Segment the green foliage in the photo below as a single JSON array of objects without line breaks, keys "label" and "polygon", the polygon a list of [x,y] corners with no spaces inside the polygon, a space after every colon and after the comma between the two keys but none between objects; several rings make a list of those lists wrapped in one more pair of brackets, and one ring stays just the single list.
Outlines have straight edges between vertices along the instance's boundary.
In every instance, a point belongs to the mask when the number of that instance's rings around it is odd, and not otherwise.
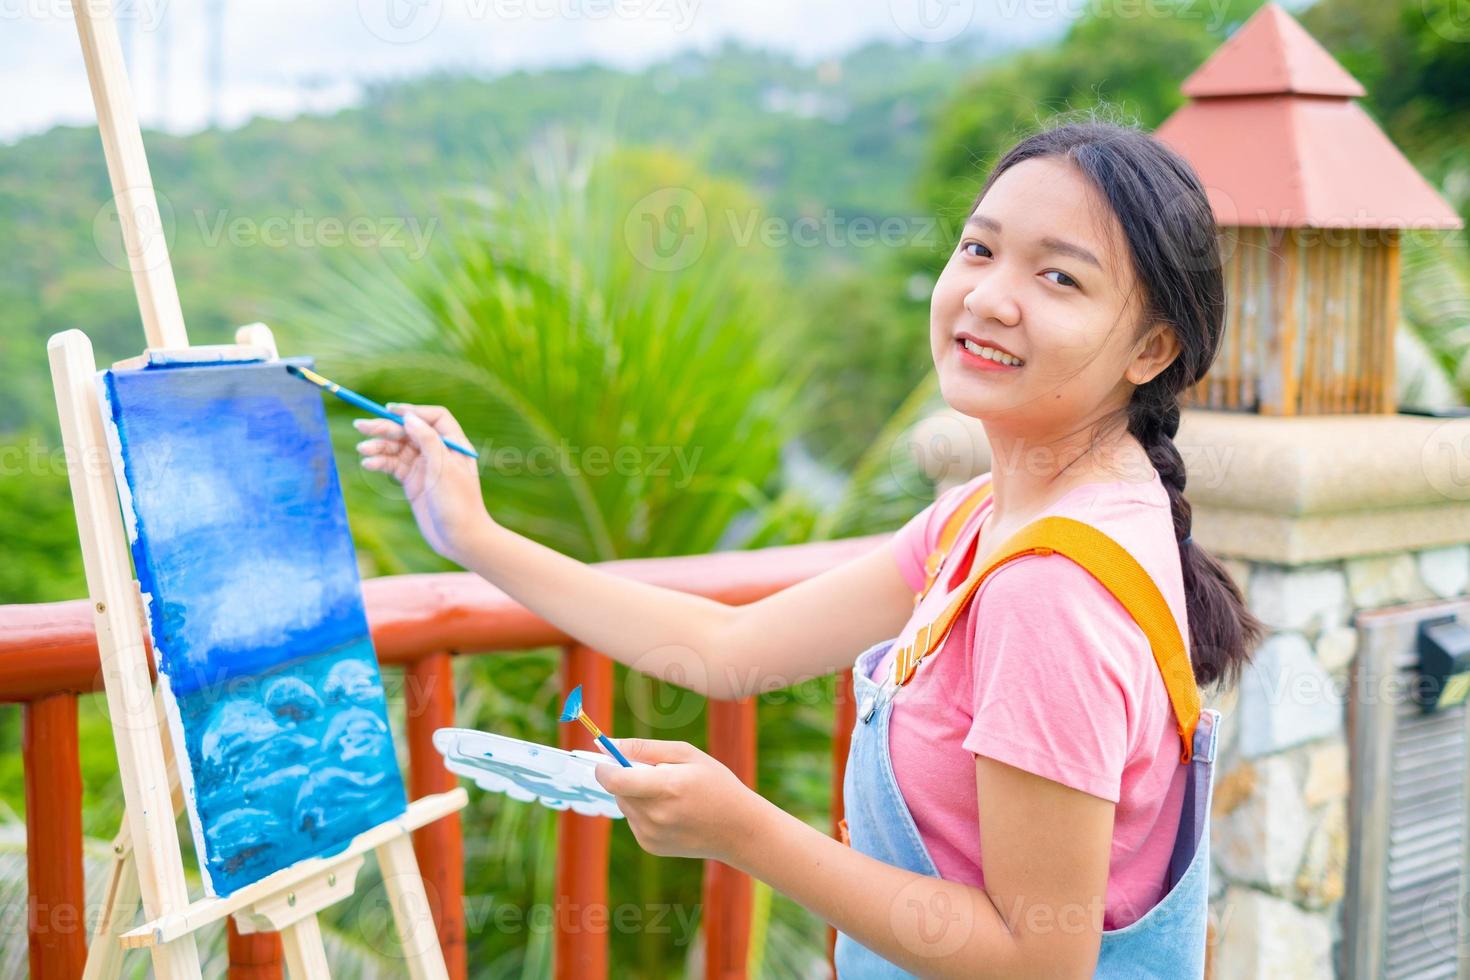
[{"label": "green foliage", "polygon": [[1259,5],[1259,0],[1235,0],[1223,6],[1223,16],[1216,21],[1212,5],[1186,0],[1130,9],[1116,4],[1092,4],[1071,26],[1060,42],[1054,46],[1025,50],[995,64],[984,66],[955,92],[939,115],[924,178],[924,199],[952,224],[962,220],[991,167],[1010,146],[1058,113],[1099,108],[1152,130],[1183,102],[1178,84],[1213,52],[1227,32],[1248,17]]},{"label": "green foliage", "polygon": [[[444,74],[374,86],[361,105],[325,116],[256,120],[234,130],[179,136],[151,132],[144,134],[191,338],[196,343],[226,342],[235,326],[257,320],[274,323],[297,302],[320,301],[319,275],[364,251],[411,258],[442,216],[427,207],[444,188],[490,183],[548,131],[612,128],[629,145],[667,144],[709,173],[751,183],[759,193],[760,216],[790,221],[802,215],[885,216],[912,211],[907,182],[923,151],[931,115],[971,56],[962,49],[873,45],[823,64],[806,65],[788,56],[727,45],[707,54],[682,54],[635,73],[588,65],[489,78]],[[137,353],[142,335],[96,131],[91,127],[61,127],[0,149],[0,305],[5,311],[0,350],[9,383],[0,392],[0,432],[53,424],[43,340],[53,332],[80,326],[91,336],[101,364]],[[830,249],[789,247],[780,252],[783,263],[797,268],[832,257]],[[342,244],[330,232],[329,221],[359,222],[361,247]],[[835,257],[856,261],[859,251],[847,248]]]},{"label": "green foliage", "polygon": [[1364,102],[1396,140],[1417,145],[1427,142],[1464,142],[1453,122],[1470,110],[1470,28],[1455,19],[1455,4],[1412,0],[1323,0],[1301,14],[1302,25],[1330,50],[1336,59],[1368,89]]},{"label": "green foliage", "polygon": [[[1403,277],[1400,330],[1407,331],[1427,348],[1445,378],[1453,384],[1463,405],[1466,392],[1470,392],[1470,258],[1465,249],[1412,239],[1404,245],[1402,268]],[[1400,373],[1401,404],[1423,405],[1428,402],[1405,384],[1405,375]]]},{"label": "green foliage", "polygon": [[81,562],[64,457],[59,447],[39,433],[27,433],[0,440],[0,514],[4,514],[5,561],[0,562],[0,603],[42,602],[73,598],[82,592]]},{"label": "green foliage", "polygon": [[[1324,0],[1303,13],[1302,22],[1368,90],[1361,103],[1411,159],[1417,169],[1449,199],[1462,217],[1470,217],[1470,144],[1463,136],[1470,124],[1470,28],[1454,18],[1455,4],[1406,0]],[[1465,237],[1462,230],[1453,239],[1455,255],[1450,261],[1463,261]],[[1405,282],[1404,297],[1411,296]]]},{"label": "green foliage", "polygon": [[[810,450],[825,464],[846,473],[872,445],[873,438],[917,384],[931,371],[927,282],[921,277],[919,296],[911,295],[907,272],[894,256],[884,255],[856,272],[837,269],[811,281],[801,295],[809,320],[803,340],[812,368],[803,393],[809,421],[802,435]],[[939,242],[937,222],[916,225],[916,235],[927,249],[949,248]]]},{"label": "green foliage", "polygon": [[[331,307],[303,311],[299,319],[333,374],[366,391],[393,392],[398,400],[450,404],[481,451],[489,506],[501,521],[586,561],[712,550],[735,514],[757,501],[777,470],[780,445],[791,433],[789,406],[798,381],[788,344],[802,330],[779,304],[780,271],[773,256],[734,248],[717,215],[752,212],[756,205],[735,185],[702,177],[688,164],[663,152],[624,153],[594,168],[566,149],[541,156],[542,172],[462,206],[465,218],[423,263],[371,267],[333,288]],[[664,221],[664,200],[688,215],[671,271],[645,241],[645,217]]]}]

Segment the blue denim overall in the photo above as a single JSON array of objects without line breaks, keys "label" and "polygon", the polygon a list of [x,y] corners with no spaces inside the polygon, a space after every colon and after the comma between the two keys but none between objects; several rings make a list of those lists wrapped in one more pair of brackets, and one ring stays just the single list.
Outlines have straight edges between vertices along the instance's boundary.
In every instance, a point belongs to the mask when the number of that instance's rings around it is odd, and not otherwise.
[{"label": "blue denim overall", "polygon": [[[1207,922],[1209,823],[1218,712],[1205,708],[1194,731],[1193,754],[1180,823],[1168,871],[1169,891],[1157,905],[1127,927],[1103,931],[1095,977],[1110,980],[1186,980],[1203,977]],[[880,685],[870,676],[894,640],[886,640],[861,653],[853,666],[853,692],[858,707],[844,779],[845,816],[851,845],[861,853],[917,873],[940,877],[896,782],[889,751],[888,736],[893,700],[877,698]],[[844,934],[838,933],[834,955],[839,980],[888,980],[913,976]],[[875,711],[868,712],[875,699],[880,701]]]}]

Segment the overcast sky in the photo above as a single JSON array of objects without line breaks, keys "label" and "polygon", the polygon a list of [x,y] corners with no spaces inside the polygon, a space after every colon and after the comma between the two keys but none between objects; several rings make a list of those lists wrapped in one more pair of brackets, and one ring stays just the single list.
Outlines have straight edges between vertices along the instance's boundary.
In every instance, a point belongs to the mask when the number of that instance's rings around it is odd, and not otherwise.
[{"label": "overcast sky", "polygon": [[[1039,40],[1062,29],[1081,9],[1085,0],[291,0],[225,0],[222,117],[229,126],[259,114],[282,115],[333,108],[355,99],[361,81],[452,68],[489,72],[591,61],[636,68],[681,49],[710,47],[727,38],[788,51],[808,60],[843,51],[870,39],[948,41],[965,32],[1005,45]],[[60,124],[95,121],[68,0],[0,0],[0,90],[8,94],[0,106],[0,140],[7,141]],[[203,126],[209,118],[206,11],[214,0],[113,0],[128,56],[136,103],[145,125],[185,131]],[[166,85],[159,53],[168,50]]]}]

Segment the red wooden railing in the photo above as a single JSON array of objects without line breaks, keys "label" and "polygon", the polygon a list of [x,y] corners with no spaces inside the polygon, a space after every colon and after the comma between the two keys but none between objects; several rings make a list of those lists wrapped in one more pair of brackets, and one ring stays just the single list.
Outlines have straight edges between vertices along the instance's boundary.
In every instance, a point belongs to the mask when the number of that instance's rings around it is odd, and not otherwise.
[{"label": "red wooden railing", "polygon": [[[76,695],[102,689],[92,612],[84,599],[59,603],[0,606],[0,702],[23,703],[31,977],[41,980],[72,980],[81,974],[88,939],[83,873]],[[415,798],[454,786],[431,743],[431,733],[455,720],[451,657],[559,645],[564,647],[563,686],[585,684],[593,717],[611,717],[612,662],[546,623],[476,576],[458,573],[372,579],[363,583],[367,614],[380,662],[404,668],[411,793]],[[752,551],[602,563],[605,571],[735,604],[754,601],[862,554],[882,540],[876,537]],[[555,971],[557,978],[604,978],[608,973],[607,931],[582,927],[585,921],[608,922],[608,915],[574,915],[575,928],[566,928],[561,908],[606,910],[610,820],[563,813],[558,816]],[[415,849],[452,977],[467,977],[461,823],[457,814],[416,832]],[[746,876],[716,862],[707,862],[704,879],[705,976],[715,980],[746,977],[753,885]],[[708,751],[753,785],[756,769],[755,700],[709,703]],[[273,935],[237,935],[231,927],[229,941],[231,980],[275,980],[283,975],[279,942]],[[841,817],[841,781],[853,715],[849,678],[842,678],[834,727],[833,828]],[[591,747],[584,730],[563,725],[564,746]]]}]

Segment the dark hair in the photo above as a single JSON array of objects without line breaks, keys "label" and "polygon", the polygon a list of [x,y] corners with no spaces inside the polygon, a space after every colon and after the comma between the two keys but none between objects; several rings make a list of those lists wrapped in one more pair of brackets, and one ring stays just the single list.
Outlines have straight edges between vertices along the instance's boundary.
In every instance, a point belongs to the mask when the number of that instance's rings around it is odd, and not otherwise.
[{"label": "dark hair", "polygon": [[972,212],[997,178],[1008,169],[1026,160],[1049,157],[1067,159],[1085,175],[1107,201],[1126,237],[1144,304],[1137,336],[1159,322],[1169,324],[1178,339],[1179,353],[1159,375],[1135,389],[1126,411],[1128,431],[1139,440],[1169,494],[1187,601],[1187,618],[1195,675],[1199,684],[1234,683],[1262,636],[1262,624],[1247,608],[1240,591],[1223,565],[1191,539],[1191,507],[1184,494],[1187,473],[1173,440],[1180,423],[1179,395],[1202,378],[1218,353],[1223,330],[1225,296],[1216,225],[1205,191],[1189,162],[1138,128],[1095,120],[1064,122],[1032,134],[1010,149],[994,167],[972,206]]}]

